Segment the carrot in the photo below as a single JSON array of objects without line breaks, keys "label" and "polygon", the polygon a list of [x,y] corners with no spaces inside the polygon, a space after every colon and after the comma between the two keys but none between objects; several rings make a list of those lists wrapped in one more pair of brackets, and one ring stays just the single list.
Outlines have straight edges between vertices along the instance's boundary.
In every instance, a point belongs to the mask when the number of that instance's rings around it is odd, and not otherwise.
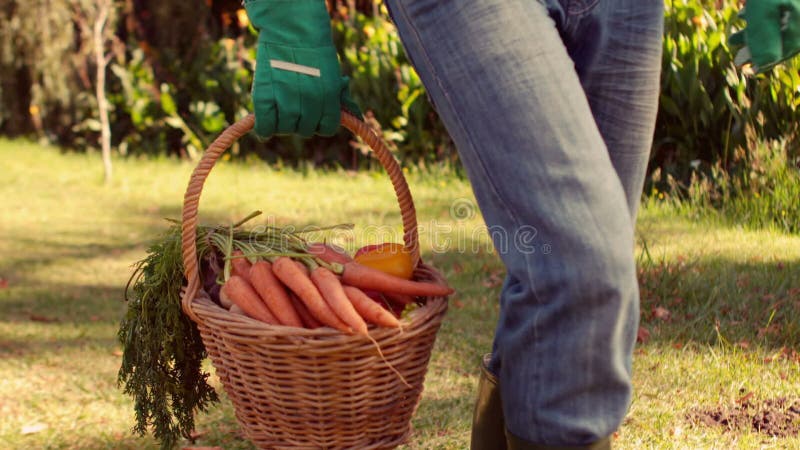
[{"label": "carrot", "polygon": [[400,326],[400,323],[394,315],[388,311],[362,291],[355,287],[344,285],[343,289],[348,298],[360,316],[370,323],[385,327],[396,328]]},{"label": "carrot", "polygon": [[443,296],[451,294],[455,291],[449,287],[443,285],[427,282],[421,282],[403,279],[360,264],[354,261],[343,264],[344,268],[341,275],[342,283],[364,289],[416,296]]},{"label": "carrot", "polygon": [[231,300],[234,304],[239,306],[248,316],[270,324],[279,324],[279,322],[262,301],[258,294],[247,280],[237,275],[232,275],[225,283],[220,291]]},{"label": "carrot", "polygon": [[324,326],[313,317],[303,302],[297,298],[297,296],[291,292],[289,292],[291,302],[301,319],[303,323],[305,328],[313,329],[318,328]]},{"label": "carrot", "polygon": [[229,311],[232,313],[243,315],[247,315],[246,314],[239,306],[234,304],[235,305],[232,305]]},{"label": "carrot", "polygon": [[234,307],[234,304],[228,297],[222,289],[221,288],[218,295],[220,302],[221,306],[225,308],[226,309],[230,310],[233,305]]},{"label": "carrot", "polygon": [[304,264],[298,261],[294,260],[292,260],[293,262],[298,268],[306,277],[310,277],[310,272],[307,266]]},{"label": "carrot", "polygon": [[249,281],[249,272],[251,265],[247,258],[245,258],[242,251],[237,249],[232,252],[230,260],[231,262],[231,275],[237,275]]},{"label": "carrot", "polygon": [[314,242],[307,245],[306,251],[314,256],[315,256],[328,263],[335,263],[344,264],[353,260],[343,249],[336,247],[331,244],[327,244],[319,242]]},{"label": "carrot", "polygon": [[312,281],[322,295],[324,299],[340,319],[355,330],[359,334],[364,335],[368,333],[366,323],[356,310],[353,305],[349,300],[342,287],[341,283],[334,273],[324,267],[319,266],[312,271],[310,277]]},{"label": "carrot", "polygon": [[272,263],[272,269],[277,278],[293,292],[306,306],[314,318],[324,324],[349,334],[353,332],[351,328],[339,318],[325,301],[315,285],[303,271],[296,261],[286,256],[280,256]]},{"label": "carrot", "polygon": [[303,327],[303,323],[294,308],[287,293],[285,288],[272,272],[272,267],[270,263],[266,261],[258,261],[250,267],[249,276],[251,283],[269,309],[275,316],[282,325],[298,327]]}]

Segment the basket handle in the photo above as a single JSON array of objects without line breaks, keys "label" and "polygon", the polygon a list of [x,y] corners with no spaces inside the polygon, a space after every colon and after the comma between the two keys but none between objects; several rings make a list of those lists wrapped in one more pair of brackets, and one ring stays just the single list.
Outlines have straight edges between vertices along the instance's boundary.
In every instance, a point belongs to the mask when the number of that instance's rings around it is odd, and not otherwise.
[{"label": "basket handle", "polygon": [[[198,266],[196,243],[197,220],[199,200],[206,178],[221,154],[230,147],[233,143],[252,129],[254,125],[254,116],[252,113],[226,128],[206,150],[192,173],[184,198],[182,210],[182,254],[187,285],[183,293],[181,302],[184,312],[197,323],[197,318],[191,309],[191,303],[197,294],[201,285]],[[409,188],[401,169],[393,155],[375,131],[355,116],[343,110],[341,114],[341,124],[366,142],[388,174],[395,191],[402,217],[405,247],[411,254],[415,267],[420,260],[416,212]]]}]

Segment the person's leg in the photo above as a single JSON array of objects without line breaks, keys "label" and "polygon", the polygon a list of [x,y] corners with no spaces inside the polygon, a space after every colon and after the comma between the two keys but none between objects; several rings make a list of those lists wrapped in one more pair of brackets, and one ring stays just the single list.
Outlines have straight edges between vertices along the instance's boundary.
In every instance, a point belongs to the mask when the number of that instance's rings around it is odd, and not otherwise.
[{"label": "person's leg", "polygon": [[625,191],[633,224],[635,222],[650,154],[658,106],[663,34],[664,4],[662,0],[601,0],[588,15],[578,20],[568,40],[579,42],[587,27],[601,30],[602,38],[598,39],[599,45],[589,47],[579,46],[571,53],[595,119]]},{"label": "person's leg", "polygon": [[546,8],[535,0],[387,0],[405,47],[461,156],[483,214],[508,273],[503,290],[491,369],[499,378],[506,426],[512,435],[528,442],[551,445],[586,445],[607,436],[619,425],[630,400],[630,355],[635,336],[635,319],[638,315],[638,294],[633,257],[633,229],[624,189],[615,170],[568,51]]}]

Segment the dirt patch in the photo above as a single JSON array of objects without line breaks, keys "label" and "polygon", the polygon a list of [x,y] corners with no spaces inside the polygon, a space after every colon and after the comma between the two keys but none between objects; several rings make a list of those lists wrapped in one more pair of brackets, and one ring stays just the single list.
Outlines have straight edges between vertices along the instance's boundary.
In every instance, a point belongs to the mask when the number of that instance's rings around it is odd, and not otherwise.
[{"label": "dirt patch", "polygon": [[739,431],[750,430],[774,437],[787,437],[800,435],[800,398],[787,398],[783,397],[756,402],[749,396],[744,396],[733,406],[721,406],[711,409],[697,409],[690,412],[687,417],[692,423],[710,426],[722,427],[727,431]]}]

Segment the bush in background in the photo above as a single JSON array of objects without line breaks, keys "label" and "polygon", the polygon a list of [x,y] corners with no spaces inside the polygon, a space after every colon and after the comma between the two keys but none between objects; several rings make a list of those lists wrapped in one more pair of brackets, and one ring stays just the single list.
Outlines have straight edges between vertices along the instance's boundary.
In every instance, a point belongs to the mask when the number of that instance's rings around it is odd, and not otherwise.
[{"label": "bush in background", "polygon": [[[724,199],[725,192],[744,194],[752,191],[752,173],[760,171],[757,143],[781,142],[789,172],[798,166],[800,58],[796,58],[764,75],[747,74],[732,64],[734,54],[727,44],[727,37],[744,23],[737,18],[739,8],[736,0],[667,0],[660,104],[647,189],[661,192],[673,188],[685,197],[693,180],[702,179]],[[119,19],[107,86],[112,116],[114,147],[122,154],[168,154],[194,158],[227,125],[251,111],[250,88],[255,58],[255,38],[239,0],[210,0],[203,2],[167,2],[156,0],[116,0]],[[24,4],[17,0],[8,0],[0,10],[0,133],[8,135],[36,135],[69,148],[85,149],[97,141],[97,121],[92,99],[92,60],[81,54],[70,19],[72,4],[93,0],[57,0]],[[345,73],[350,75],[353,96],[405,165],[425,166],[444,162],[457,167],[457,153],[406,56],[393,26],[378,1],[330,0],[333,32]],[[364,147],[343,130],[334,137],[305,139],[284,136],[262,143],[249,134],[233,148],[232,157],[255,156],[275,164],[340,166],[353,169],[368,165]]]},{"label": "bush in background", "polygon": [[739,8],[736,1],[669,0],[666,18],[660,104],[648,185],[645,192],[654,200],[660,199],[687,206],[693,214],[722,214],[739,224],[756,227],[773,226],[787,232],[800,232],[800,211],[796,203],[800,192],[800,135],[797,130],[800,125],[800,62],[796,57],[760,76],[734,66],[735,50],[727,46],[727,37],[744,23],[737,18]]},{"label": "bush in background", "polygon": [[[758,143],[779,140],[786,146],[786,162],[796,167],[798,163],[798,126],[800,98],[798,91],[800,62],[795,58],[763,75],[755,75],[733,65],[734,51],[727,44],[727,37],[744,24],[737,17],[739,7],[734,0],[667,0],[660,100],[651,170],[660,169],[658,175],[668,175],[686,185],[699,171],[715,184],[723,181],[711,169],[725,172],[733,180],[745,187],[758,157],[755,152]],[[655,188],[663,191],[670,187],[658,178],[652,178]]]}]

